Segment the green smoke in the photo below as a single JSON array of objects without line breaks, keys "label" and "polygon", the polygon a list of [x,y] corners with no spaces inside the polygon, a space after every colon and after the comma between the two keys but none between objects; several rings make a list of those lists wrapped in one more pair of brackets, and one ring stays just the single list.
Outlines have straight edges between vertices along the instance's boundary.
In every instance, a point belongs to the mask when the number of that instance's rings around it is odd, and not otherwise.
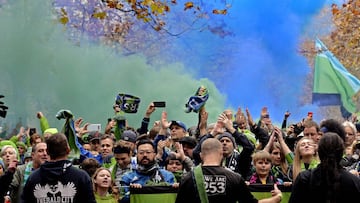
[{"label": "green smoke", "polygon": [[[56,21],[52,14],[52,10],[49,1],[19,1],[3,4],[0,10],[0,71],[0,93],[6,96],[2,99],[9,108],[6,119],[0,118],[0,125],[9,125],[14,128],[16,122],[22,117],[22,124],[39,128],[36,112],[41,110],[49,120],[51,126],[61,128],[64,122],[55,118],[56,112],[62,109],[69,109],[76,117],[83,117],[85,122],[105,124],[107,119],[113,116],[112,106],[118,93],[126,93],[140,97],[141,101],[138,113],[126,115],[130,125],[136,128],[139,127],[147,106],[152,101],[167,101],[168,120],[180,120],[186,123],[188,127],[196,125],[198,116],[194,113],[184,114],[184,106],[190,96],[192,96],[200,85],[204,85],[209,89],[210,97],[206,105],[209,116],[209,122],[214,122],[219,113],[223,110],[225,99],[218,91],[212,82],[205,78],[201,79],[196,78],[186,71],[181,61],[161,67],[154,67],[146,63],[146,58],[136,55],[128,57],[120,56],[108,47],[96,44],[92,44],[84,40],[77,44],[68,40],[63,26]],[[157,109],[151,118],[151,122],[160,119],[162,109]],[[162,60],[160,55],[157,60]]]}]

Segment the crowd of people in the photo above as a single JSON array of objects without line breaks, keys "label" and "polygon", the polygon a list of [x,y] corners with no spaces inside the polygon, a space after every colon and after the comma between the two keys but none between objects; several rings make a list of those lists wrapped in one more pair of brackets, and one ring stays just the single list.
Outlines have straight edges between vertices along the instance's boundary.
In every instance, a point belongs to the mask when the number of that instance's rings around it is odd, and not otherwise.
[{"label": "crowd of people", "polygon": [[[283,198],[279,185],[291,188],[290,203],[303,202],[348,202],[352,199],[360,199],[360,124],[355,117],[348,120],[326,119],[316,123],[311,112],[302,120],[296,123],[287,123],[291,112],[285,112],[282,125],[278,126],[272,123],[269,111],[264,107],[258,120],[254,119],[249,110],[239,108],[235,113],[229,109],[220,112],[217,121],[210,122],[204,105],[193,111],[198,115],[198,123],[188,128],[185,123],[174,118],[169,119],[166,111],[162,111],[160,119],[150,117],[156,109],[154,103],[150,103],[138,128],[129,125],[120,106],[115,104],[113,108],[115,116],[109,120],[104,131],[88,131],[89,123],[84,123],[83,118],[74,118],[73,124],[75,138],[68,135],[69,131],[63,132],[51,127],[41,111],[36,114],[40,123],[40,129],[20,127],[18,133],[0,141],[1,156],[0,163],[0,202],[30,202],[86,202],[109,203],[129,203],[132,190],[148,186],[170,186],[178,191],[175,202],[281,202]],[[271,185],[271,197],[256,200],[247,186],[254,185]]]}]

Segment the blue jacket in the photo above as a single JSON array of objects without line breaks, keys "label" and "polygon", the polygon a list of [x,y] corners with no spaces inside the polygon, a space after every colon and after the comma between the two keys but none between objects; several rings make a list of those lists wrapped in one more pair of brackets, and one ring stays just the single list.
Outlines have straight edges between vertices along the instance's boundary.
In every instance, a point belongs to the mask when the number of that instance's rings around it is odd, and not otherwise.
[{"label": "blue jacket", "polygon": [[[130,184],[137,183],[143,185],[141,186],[147,185],[147,182],[150,181],[151,176],[140,173],[137,169],[127,173],[123,175],[120,181],[121,187],[121,192],[125,196],[121,199],[121,203],[129,203],[130,201],[130,187],[129,189]],[[175,179],[174,174],[164,169],[158,168],[158,170],[163,179],[164,182],[169,184],[170,185],[174,184],[175,183]]]}]

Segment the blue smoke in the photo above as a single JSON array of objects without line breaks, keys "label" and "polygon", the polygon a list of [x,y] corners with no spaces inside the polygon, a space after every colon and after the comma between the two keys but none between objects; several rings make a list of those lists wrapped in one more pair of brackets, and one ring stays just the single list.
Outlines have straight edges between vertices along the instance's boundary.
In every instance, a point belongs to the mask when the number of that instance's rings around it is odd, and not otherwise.
[{"label": "blue smoke", "polygon": [[[258,116],[262,107],[267,106],[274,120],[281,121],[286,110],[293,112],[291,119],[298,120],[306,116],[307,111],[315,111],[316,107],[310,105],[301,107],[300,99],[304,94],[303,89],[306,77],[310,72],[306,59],[298,53],[300,39],[305,29],[315,15],[325,6],[330,6],[324,1],[252,1],[232,1],[232,5],[227,16],[212,16],[207,30],[203,33],[187,33],[179,38],[174,50],[168,53],[177,56],[187,52],[182,62],[195,71],[198,78],[205,77],[214,82],[221,92],[226,95],[226,107],[233,109],[248,107],[254,116]],[[221,8],[222,1],[216,6]]]}]

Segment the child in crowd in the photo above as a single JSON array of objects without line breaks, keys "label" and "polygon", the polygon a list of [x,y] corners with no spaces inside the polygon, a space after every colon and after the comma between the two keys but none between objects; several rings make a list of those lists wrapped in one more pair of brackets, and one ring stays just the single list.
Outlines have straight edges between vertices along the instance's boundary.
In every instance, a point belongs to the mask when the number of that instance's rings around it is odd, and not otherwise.
[{"label": "child in crowd", "polygon": [[248,179],[247,184],[283,184],[282,180],[277,178],[271,173],[272,159],[270,153],[266,151],[262,150],[255,152],[252,157],[253,161],[253,164],[255,168],[255,172]]}]

